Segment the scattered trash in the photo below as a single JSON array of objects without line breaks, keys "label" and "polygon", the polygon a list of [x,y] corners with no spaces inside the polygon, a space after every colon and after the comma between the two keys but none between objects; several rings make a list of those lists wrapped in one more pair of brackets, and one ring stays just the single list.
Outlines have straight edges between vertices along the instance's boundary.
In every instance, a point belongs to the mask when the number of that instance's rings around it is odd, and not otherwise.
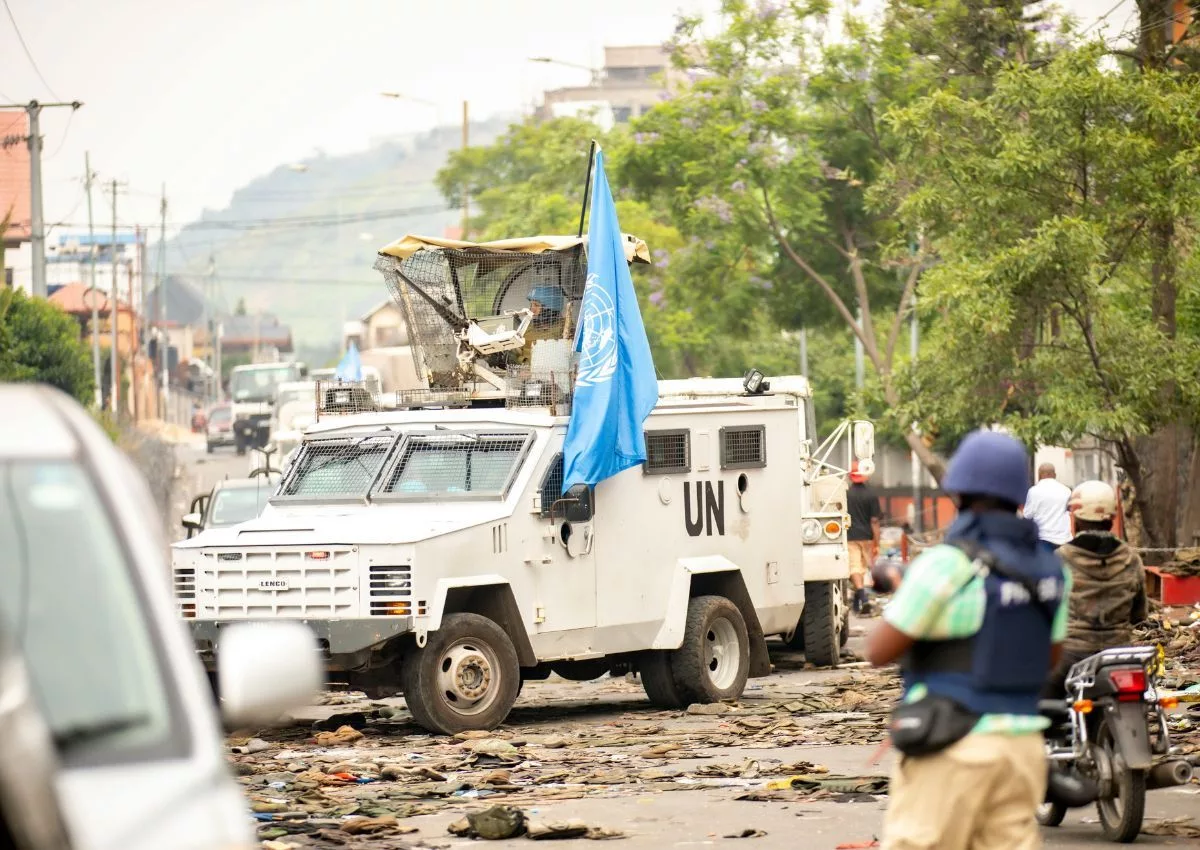
[{"label": "scattered trash", "polygon": [[1193,823],[1191,817],[1187,816],[1167,818],[1154,821],[1147,819],[1141,830],[1142,834],[1157,836],[1188,837],[1200,837],[1200,827]]},{"label": "scattered trash", "polygon": [[353,712],[351,713],[335,714],[326,719],[314,722],[312,727],[314,731],[326,731],[330,732],[338,730],[345,725],[356,730],[365,729],[369,720],[364,712]]},{"label": "scattered trash", "polygon": [[242,755],[256,754],[271,749],[272,745],[265,741],[257,738],[251,738],[245,744],[231,747],[231,752],[235,754]]},{"label": "scattered trash", "polygon": [[867,850],[870,848],[876,848],[881,846],[878,840],[872,840],[868,842],[848,843],[843,843],[836,846],[835,850]]},{"label": "scattered trash", "polygon": [[769,834],[762,830],[750,828],[742,830],[740,833],[729,834],[729,835],[722,836],[727,839],[733,839],[754,838],[765,837]]},{"label": "scattered trash", "polygon": [[385,815],[377,818],[361,817],[354,817],[342,823],[340,828],[345,832],[354,835],[374,835],[386,833],[407,834],[415,833],[419,831],[416,827],[406,826],[401,826],[395,816]]},{"label": "scattered trash", "polygon": [[719,703],[701,704],[695,704],[689,705],[685,712],[689,715],[698,716],[716,716],[728,714],[733,712],[734,708],[726,703]]},{"label": "scattered trash", "polygon": [[365,737],[363,733],[350,726],[341,726],[334,732],[320,732],[315,737],[317,745],[324,747],[336,747],[354,743],[361,740]]},{"label": "scattered trash", "polygon": [[502,840],[524,834],[526,827],[526,819],[522,810],[507,806],[495,806],[481,812],[473,813],[449,825],[448,832],[460,837],[480,838],[488,840]]},{"label": "scattered trash", "polygon": [[468,749],[476,754],[496,756],[518,756],[518,750],[511,742],[500,739],[489,738],[487,739],[473,741],[468,744]]}]

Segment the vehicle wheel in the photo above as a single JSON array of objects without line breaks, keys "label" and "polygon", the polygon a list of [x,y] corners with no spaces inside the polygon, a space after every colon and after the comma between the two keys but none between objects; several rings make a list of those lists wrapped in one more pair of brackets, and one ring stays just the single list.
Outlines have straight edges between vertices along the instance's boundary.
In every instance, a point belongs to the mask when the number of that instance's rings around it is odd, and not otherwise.
[{"label": "vehicle wheel", "polygon": [[668,656],[677,690],[687,703],[710,703],[739,697],[743,692],[749,672],[749,637],[743,616],[735,604],[723,596],[702,596],[690,599],[682,646]]},{"label": "vehicle wheel", "polygon": [[214,451],[214,445],[209,441],[206,445],[206,449],[208,454],[212,454]]},{"label": "vehicle wheel", "polygon": [[515,648],[507,635],[494,621],[476,614],[460,613],[444,616],[440,629],[430,634],[425,647],[414,647],[403,661],[401,675],[406,703],[418,724],[431,731],[446,734],[493,729],[505,720],[515,701],[520,687],[520,668]]},{"label": "vehicle wheel", "polygon": [[609,664],[605,658],[574,661],[558,661],[551,664],[552,671],[563,679],[575,682],[589,682],[598,679],[609,672]]},{"label": "vehicle wheel", "polygon": [[1135,840],[1143,824],[1146,789],[1145,770],[1131,770],[1125,767],[1117,749],[1107,722],[1102,722],[1097,735],[1097,746],[1103,749],[1112,767],[1114,796],[1100,798],[1097,802],[1099,817],[1105,837],[1111,841],[1122,843],[1129,843]]},{"label": "vehicle wheel", "polygon": [[658,708],[667,709],[680,709],[685,707],[684,699],[675,683],[671,668],[669,651],[654,650],[642,653],[638,663],[638,675],[651,703]]},{"label": "vehicle wheel", "polygon": [[804,643],[807,660],[817,666],[837,667],[840,657],[841,635],[845,621],[838,605],[838,595],[841,591],[839,583],[832,581],[810,582],[805,584],[805,605],[801,623],[804,633]]},{"label": "vehicle wheel", "polygon": [[848,642],[850,635],[850,625],[849,621],[850,613],[850,605],[844,602],[839,637],[839,648],[844,649]]},{"label": "vehicle wheel", "polygon": [[239,439],[235,444],[236,450],[237,455],[241,456],[246,454],[246,445],[243,441]]},{"label": "vehicle wheel", "polygon": [[1037,809],[1036,818],[1040,826],[1057,827],[1063,822],[1067,811],[1066,807],[1059,803],[1050,802],[1041,804]]}]

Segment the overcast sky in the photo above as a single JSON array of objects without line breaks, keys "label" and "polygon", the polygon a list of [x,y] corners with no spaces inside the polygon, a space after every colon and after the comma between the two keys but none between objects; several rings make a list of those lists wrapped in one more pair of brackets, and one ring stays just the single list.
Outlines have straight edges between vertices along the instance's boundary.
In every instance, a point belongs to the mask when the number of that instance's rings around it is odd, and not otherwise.
[{"label": "overcast sky", "polygon": [[[69,110],[44,111],[46,222],[86,222],[81,179],[85,150],[101,178],[129,181],[121,221],[156,221],[159,185],[166,180],[172,222],[186,222],[206,207],[221,208],[233,190],[278,165],[305,157],[318,148],[336,154],[366,147],[375,138],[457,121],[464,97],[478,118],[529,108],[544,89],[587,83],[587,71],[527,62],[528,57],[547,55],[589,66],[601,65],[604,45],[661,43],[670,35],[677,12],[712,10],[718,0],[204,0],[6,0],[46,84],[34,72],[6,15],[0,14],[0,97],[6,102],[77,100],[87,104],[67,122]],[[1062,4],[1090,23],[1114,8],[1114,0],[1067,0]],[[1125,0],[1103,22],[1119,31],[1134,4]],[[388,89],[441,104],[436,107],[381,98]],[[107,198],[97,193],[97,224],[108,224]]]}]

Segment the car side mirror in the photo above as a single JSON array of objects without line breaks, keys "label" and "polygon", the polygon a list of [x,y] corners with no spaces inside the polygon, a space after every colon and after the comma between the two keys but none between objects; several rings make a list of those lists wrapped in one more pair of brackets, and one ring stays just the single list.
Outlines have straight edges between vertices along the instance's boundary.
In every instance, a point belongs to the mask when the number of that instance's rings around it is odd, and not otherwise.
[{"label": "car side mirror", "polygon": [[182,517],[181,524],[186,531],[188,540],[202,529],[202,515],[199,513],[190,513]]},{"label": "car side mirror", "polygon": [[285,713],[312,703],[322,684],[322,665],[315,636],[307,626],[297,622],[276,621],[235,624],[222,629],[219,637],[217,654],[218,686],[223,720],[228,728],[258,727],[277,723]]},{"label": "car side mirror", "polygon": [[590,486],[581,483],[572,486],[564,495],[563,499],[565,503],[564,518],[569,522],[586,522],[591,520],[593,515],[592,491]]}]

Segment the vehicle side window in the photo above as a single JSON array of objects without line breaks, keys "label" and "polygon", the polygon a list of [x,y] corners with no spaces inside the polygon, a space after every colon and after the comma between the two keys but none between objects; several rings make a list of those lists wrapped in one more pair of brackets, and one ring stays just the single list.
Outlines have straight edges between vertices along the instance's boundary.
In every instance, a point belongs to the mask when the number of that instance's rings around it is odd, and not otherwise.
[{"label": "vehicle side window", "polygon": [[671,430],[645,431],[647,458],[643,471],[647,474],[677,474],[689,472],[691,468],[690,447],[690,431],[686,429],[675,429]]},{"label": "vehicle side window", "polygon": [[760,468],[766,466],[765,426],[761,425],[729,426],[720,429],[720,461],[723,469],[746,468]]},{"label": "vehicle side window", "polygon": [[562,453],[557,453],[551,461],[543,477],[539,490],[540,494],[541,516],[549,518],[554,503],[561,498],[564,472],[564,457]]}]

